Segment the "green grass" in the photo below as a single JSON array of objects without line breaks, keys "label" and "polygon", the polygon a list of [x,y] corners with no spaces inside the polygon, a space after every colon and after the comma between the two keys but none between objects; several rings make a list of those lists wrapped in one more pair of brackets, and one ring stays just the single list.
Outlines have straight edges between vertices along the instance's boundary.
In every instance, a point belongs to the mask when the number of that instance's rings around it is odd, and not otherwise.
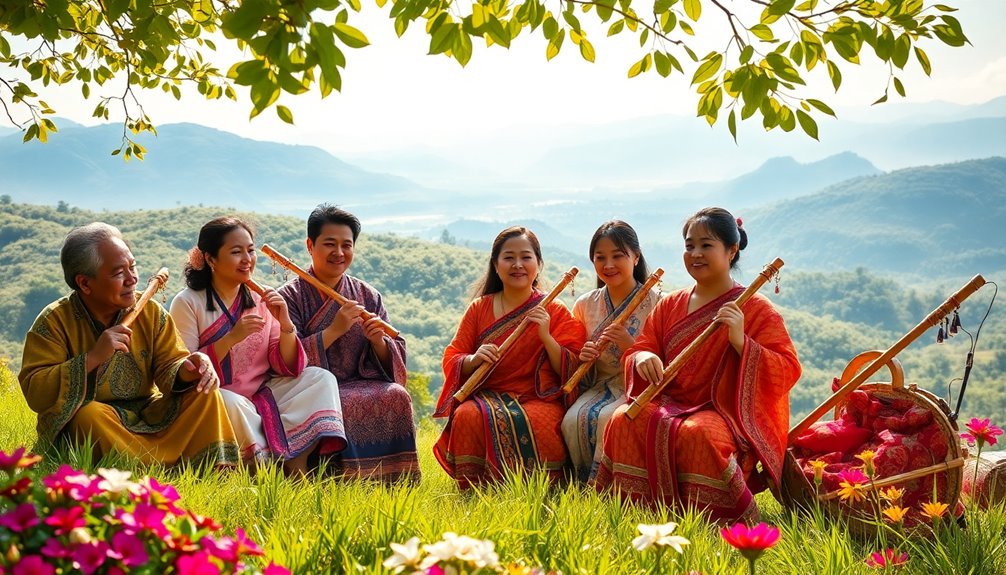
[{"label": "green grass", "polygon": [[[576,486],[551,488],[543,475],[515,476],[492,488],[461,493],[434,461],[430,448],[438,433],[434,423],[425,420],[418,435],[423,479],[416,485],[327,480],[289,481],[276,466],[260,470],[253,476],[240,470],[220,472],[208,469],[143,467],[122,459],[91,462],[86,449],[72,449],[53,454],[42,464],[54,470],[58,460],[91,471],[107,465],[133,470],[136,475],[151,475],[176,486],[184,507],[219,520],[229,532],[241,526],[265,549],[268,557],[298,573],[386,573],[380,563],[390,554],[389,545],[416,536],[426,543],[436,542],[446,531],[494,541],[502,563],[516,562],[558,570],[567,575],[600,573],[633,574],[657,572],[655,551],[637,552],[630,545],[639,523],[679,522],[678,532],[693,542],[680,557],[672,551],[664,553],[660,573],[747,574],[747,562],[720,539],[717,526],[707,523],[700,514],[630,506]],[[782,541],[758,561],[758,573],[841,575],[877,572],[863,562],[883,542],[856,540],[836,521],[813,514],[796,514],[782,508],[767,492],[758,496],[763,520],[782,529]],[[910,553],[909,562],[899,574],[1006,574],[1006,511],[1000,507],[987,511],[968,510],[966,531],[952,525],[907,541],[889,532],[885,544]],[[28,409],[10,372],[0,367],[0,450],[34,443],[34,415]]]}]

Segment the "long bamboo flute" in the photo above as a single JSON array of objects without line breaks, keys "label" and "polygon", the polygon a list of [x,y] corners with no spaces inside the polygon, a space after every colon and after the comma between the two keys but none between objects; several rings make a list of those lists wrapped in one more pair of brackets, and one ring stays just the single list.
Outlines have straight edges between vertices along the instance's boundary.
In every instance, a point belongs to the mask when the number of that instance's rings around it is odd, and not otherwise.
[{"label": "long bamboo flute", "polygon": [[[262,252],[285,268],[293,272],[316,288],[323,294],[332,299],[340,305],[344,305],[348,300],[329,286],[325,284],[301,268],[290,259],[274,250],[270,245],[264,244],[261,248]],[[382,319],[378,319],[384,332],[389,336],[393,338],[397,337],[401,332]],[[365,310],[360,315],[365,321],[378,316]]]},{"label": "long bamboo flute", "polygon": [[[459,403],[467,399],[489,374],[495,365],[487,362],[479,365],[453,397]],[[574,266],[562,276],[563,277],[542,301],[538,303],[536,307],[545,307],[558,296],[580,271]],[[514,330],[498,348],[498,357],[500,361],[517,339],[526,329],[530,323],[526,315]]]},{"label": "long bamboo flute", "polygon": [[[879,489],[892,485],[924,477],[933,474],[964,466],[964,458],[956,458],[954,459],[915,470],[876,480],[870,483],[863,484],[860,489],[864,491]],[[841,490],[830,492],[817,497],[821,501],[828,501],[839,497]]]},{"label": "long bamboo flute", "polygon": [[853,391],[861,385],[872,375],[881,369],[893,358],[931,327],[935,326],[946,316],[955,309],[960,306],[962,302],[985,284],[986,280],[980,275],[976,275],[972,279],[927,316],[908,333],[896,342],[848,382],[844,383],[840,389],[808,415],[789,432],[788,443],[793,444],[794,440],[828,411],[832,409]]},{"label": "long bamboo flute", "polygon": [[[657,384],[651,384],[644,390],[628,408],[627,414],[630,419],[634,419],[643,408],[669,384],[688,360],[721,325],[717,322],[713,322],[663,369],[661,381]],[[784,266],[783,260],[776,258],[773,262],[767,264],[759,274],[734,302],[741,307],[751,297]]]},{"label": "long bamboo flute", "polygon": [[265,287],[263,286],[253,279],[250,279],[243,283],[250,289],[261,297],[265,298]]},{"label": "long bamboo flute", "polygon": [[[625,323],[646,298],[653,287],[660,279],[664,273],[663,269],[658,267],[641,287],[623,310],[609,325],[621,325]],[[561,390],[565,393],[570,393],[596,362],[596,358],[587,362],[583,362],[565,384]],[[595,343],[599,346],[606,339],[602,337]]]},{"label": "long bamboo flute", "polygon": [[149,279],[146,287],[134,304],[129,309],[125,316],[119,324],[128,327],[133,323],[146,303],[151,299],[156,292],[163,288],[167,281],[169,276],[169,271],[167,267],[161,267],[156,274]]}]

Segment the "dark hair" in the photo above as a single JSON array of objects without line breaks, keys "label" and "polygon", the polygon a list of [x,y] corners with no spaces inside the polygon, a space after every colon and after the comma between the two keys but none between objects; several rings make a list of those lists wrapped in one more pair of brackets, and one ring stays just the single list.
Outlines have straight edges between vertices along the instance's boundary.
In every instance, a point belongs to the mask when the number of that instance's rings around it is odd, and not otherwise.
[{"label": "dark hair", "polygon": [[307,221],[307,234],[309,239],[314,243],[320,234],[322,229],[325,224],[335,224],[346,225],[351,229],[354,243],[356,242],[361,230],[361,222],[356,216],[347,211],[327,203],[324,203],[317,206],[310,214]]},{"label": "dark hair", "polygon": [[[540,266],[543,262],[540,245],[537,236],[529,229],[522,226],[512,226],[501,231],[493,241],[487,272],[481,279],[474,284],[473,294],[475,298],[504,290],[503,283],[495,268],[494,264],[499,256],[506,241],[512,238],[524,236],[530,243]],[[533,279],[532,287],[536,288],[539,282],[537,277]]]},{"label": "dark hair", "polygon": [[[207,255],[217,257],[224,243],[224,238],[231,232],[242,227],[254,239],[255,233],[250,224],[236,217],[222,216],[205,223],[200,230],[197,242],[196,249],[201,253],[203,262],[199,268],[194,267],[191,260],[185,264],[183,273],[186,285],[191,289],[198,291],[206,290],[206,311],[215,311],[212,295],[209,289],[212,284],[212,272],[208,262]],[[256,306],[247,287],[243,285],[239,287],[242,300],[242,309],[249,309]]]},{"label": "dark hair", "polygon": [[[607,238],[620,250],[628,255],[632,253],[638,255],[638,260],[633,269],[633,277],[639,283],[645,283],[649,275],[648,268],[642,253],[637,234],[629,224],[620,220],[611,220],[602,224],[595,232],[591,240],[588,255],[589,259],[593,262],[596,246],[600,239]],[[604,282],[598,276],[596,288],[604,287]]]},{"label": "dark hair", "polygon": [[737,244],[738,251],[730,262],[730,269],[735,268],[740,256],[740,251],[744,249],[748,243],[746,231],[738,224],[738,220],[727,210],[717,207],[708,207],[700,210],[685,221],[682,232],[682,237],[686,237],[689,227],[696,225],[703,225],[714,238],[722,242],[727,249]]}]

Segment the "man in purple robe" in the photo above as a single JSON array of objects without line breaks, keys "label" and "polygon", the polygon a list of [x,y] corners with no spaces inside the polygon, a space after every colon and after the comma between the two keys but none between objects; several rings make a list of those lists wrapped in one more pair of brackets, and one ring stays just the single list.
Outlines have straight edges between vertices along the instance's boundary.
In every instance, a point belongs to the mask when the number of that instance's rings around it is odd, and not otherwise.
[{"label": "man in purple robe", "polygon": [[[328,369],[338,380],[348,446],[342,453],[340,473],[348,477],[368,477],[389,481],[400,479],[418,479],[420,474],[415,442],[416,432],[410,396],[406,389],[406,344],[401,336],[393,338],[386,335],[379,320],[388,321],[380,293],[374,287],[348,274],[361,226],[359,219],[349,212],[327,204],[321,204],[308,217],[306,246],[313,260],[309,273],[350,301],[341,306],[302,278],[295,278],[278,290],[288,303],[289,311],[307,355],[309,364]],[[367,321],[362,316],[364,310],[375,316]]]}]

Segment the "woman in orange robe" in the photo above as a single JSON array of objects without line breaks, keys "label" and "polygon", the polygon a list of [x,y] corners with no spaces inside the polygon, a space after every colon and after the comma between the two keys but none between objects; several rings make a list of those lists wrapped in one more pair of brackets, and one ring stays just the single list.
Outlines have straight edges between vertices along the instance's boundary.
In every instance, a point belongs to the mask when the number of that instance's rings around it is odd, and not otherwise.
[{"label": "woman in orange robe", "polygon": [[[718,521],[751,520],[759,515],[753,495],[765,487],[765,478],[778,484],[785,451],[789,419],[789,392],[802,371],[782,318],[766,298],[756,294],[741,309],[733,302],[745,289],[729,276],[748,240],[739,220],[722,208],[706,208],[693,215],[684,226],[685,251],[682,258],[696,285],[668,294],[649,315],[639,337],[623,358],[628,399],[632,401],[651,383],[659,382],[663,368],[714,321],[723,324],[685,364],[665,390],[631,420],[622,407],[614,414],[603,439],[603,454],[597,478],[597,490],[613,490],[634,501],[699,508]],[[758,461],[762,464],[762,473],[755,472]]]},{"label": "woman in orange robe", "polygon": [[[499,478],[507,470],[522,468],[542,468],[554,479],[562,477],[568,455],[559,427],[565,411],[560,387],[578,366],[577,358],[585,338],[584,328],[561,302],[554,301],[544,307],[537,305],[546,295],[537,289],[539,272],[542,264],[540,244],[532,231],[522,227],[511,227],[501,232],[494,241],[487,272],[476,291],[480,296],[471,302],[452,341],[445,350],[443,361],[445,383],[434,416],[450,418],[433,449],[437,460],[463,489]],[[482,362],[496,365],[475,393],[459,404],[452,397]],[[498,347],[525,317],[529,319],[530,325],[504,356],[500,357]]]}]

